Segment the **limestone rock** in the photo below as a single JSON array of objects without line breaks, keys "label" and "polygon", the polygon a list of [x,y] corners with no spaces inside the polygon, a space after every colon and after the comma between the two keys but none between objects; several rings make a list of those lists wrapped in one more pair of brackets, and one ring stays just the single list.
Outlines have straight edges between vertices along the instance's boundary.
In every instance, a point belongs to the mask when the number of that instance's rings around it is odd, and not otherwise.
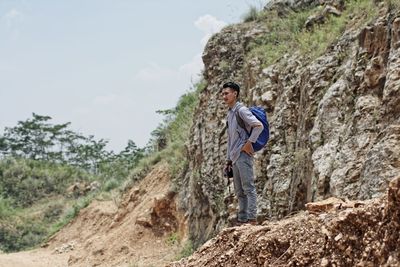
[{"label": "limestone rock", "polygon": [[[241,85],[241,100],[247,105],[261,105],[266,108],[270,124],[270,140],[266,148],[256,155],[255,164],[259,214],[262,219],[282,218],[305,208],[306,203],[319,201],[333,196],[350,200],[375,198],[383,195],[389,183],[400,171],[400,15],[384,7],[378,16],[369,25],[360,27],[355,18],[336,41],[318,58],[311,60],[305,55],[290,51],[274,63],[266,67],[261,65],[259,57],[248,58],[251,41],[270,30],[262,23],[248,23],[229,26],[210,39],[203,54],[204,71],[207,87],[201,92],[199,103],[195,113],[190,139],[187,145],[189,168],[184,179],[182,189],[179,193],[179,209],[185,210],[188,218],[190,238],[198,245],[202,244],[221,230],[235,214],[231,207],[236,199],[227,197],[232,194],[232,187],[228,186],[223,176],[223,168],[226,157],[226,108],[220,98],[220,88],[224,82],[234,80]],[[280,0],[270,2],[266,9],[270,10],[282,8],[297,10],[307,7],[320,5],[333,7],[339,12],[344,11],[344,1]]]}]

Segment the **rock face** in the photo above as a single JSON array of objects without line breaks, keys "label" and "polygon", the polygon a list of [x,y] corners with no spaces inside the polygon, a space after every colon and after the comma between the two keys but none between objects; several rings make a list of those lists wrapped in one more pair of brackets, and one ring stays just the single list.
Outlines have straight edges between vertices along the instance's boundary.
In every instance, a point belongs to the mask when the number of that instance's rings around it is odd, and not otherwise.
[{"label": "rock face", "polygon": [[[379,14],[368,26],[356,24],[359,18],[353,18],[340,38],[330,45],[323,55],[311,60],[304,55],[290,51],[275,63],[264,68],[257,57],[249,57],[251,41],[267,32],[267,28],[261,23],[254,22],[229,26],[209,40],[203,55],[207,86],[201,94],[188,147],[190,166],[180,193],[180,208],[187,212],[190,235],[196,245],[203,243],[226,226],[229,216],[235,215],[228,211],[234,199],[232,185],[228,186],[222,172],[226,150],[226,109],[219,94],[220,87],[225,81],[233,80],[241,84],[241,100],[248,105],[262,105],[267,109],[271,130],[269,145],[255,158],[258,193],[258,208],[261,218],[281,218],[295,211],[304,209],[305,203],[333,197],[363,200],[381,196],[385,191],[389,182],[400,172],[400,16],[398,11],[380,4]],[[316,6],[316,1],[286,1],[284,5],[294,8],[308,4]],[[338,8],[343,5],[343,1],[338,4],[330,4]]]},{"label": "rock face", "polygon": [[243,226],[224,229],[218,236],[212,239],[205,244],[189,258],[167,265],[171,267],[220,266],[348,266],[400,266],[400,249],[398,245],[400,226],[400,177],[392,181],[386,196],[355,205],[352,203],[342,202],[343,205],[334,209],[330,209],[328,203],[313,203],[321,208],[319,212],[311,214],[303,212],[293,217],[277,222],[266,222],[260,226]]}]

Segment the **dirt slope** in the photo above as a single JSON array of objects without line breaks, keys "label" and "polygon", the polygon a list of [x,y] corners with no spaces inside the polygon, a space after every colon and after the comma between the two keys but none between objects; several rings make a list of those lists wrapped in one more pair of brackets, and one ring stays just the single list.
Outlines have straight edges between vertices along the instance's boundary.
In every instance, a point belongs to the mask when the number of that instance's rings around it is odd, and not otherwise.
[{"label": "dirt slope", "polygon": [[77,218],[59,232],[46,244],[46,248],[39,249],[34,251],[0,255],[0,267],[20,267],[35,266],[39,267],[60,266],[162,266],[173,260],[182,247],[167,241],[174,232],[184,237],[185,233],[177,233],[183,221],[176,210],[174,194],[169,191],[170,177],[167,164],[159,164],[140,183],[137,187],[131,189],[129,193],[125,195],[119,204],[113,201],[95,201],[80,212]]},{"label": "dirt slope", "polygon": [[217,237],[209,241],[190,257],[169,265],[170,267],[209,266],[239,266],[243,267],[258,266],[400,266],[400,248],[399,244],[400,222],[400,176],[391,182],[387,196],[366,202],[345,202],[339,199],[333,200],[332,199],[308,205],[308,212],[302,212],[296,216],[275,222],[265,222],[259,226],[243,226],[224,229]]}]

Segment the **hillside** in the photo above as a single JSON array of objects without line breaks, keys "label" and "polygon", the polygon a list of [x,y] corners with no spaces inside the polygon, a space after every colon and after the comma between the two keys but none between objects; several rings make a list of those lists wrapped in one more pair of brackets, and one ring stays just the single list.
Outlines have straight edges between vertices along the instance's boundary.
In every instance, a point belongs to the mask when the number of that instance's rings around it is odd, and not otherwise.
[{"label": "hillside", "polygon": [[177,212],[173,194],[170,190],[170,176],[167,164],[159,164],[135,187],[125,194],[120,202],[116,201],[94,201],[87,208],[83,209],[75,219],[55,235],[38,250],[0,255],[0,267],[24,267],[33,266],[37,267],[74,266],[162,266],[176,259],[181,252],[185,243],[186,232],[178,232],[186,229],[184,218]]}]

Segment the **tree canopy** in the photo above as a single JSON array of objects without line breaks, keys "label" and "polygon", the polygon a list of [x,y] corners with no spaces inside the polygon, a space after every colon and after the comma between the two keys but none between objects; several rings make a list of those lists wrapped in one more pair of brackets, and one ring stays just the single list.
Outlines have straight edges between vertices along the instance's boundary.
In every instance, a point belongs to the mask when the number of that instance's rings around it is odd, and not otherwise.
[{"label": "tree canopy", "polygon": [[128,143],[124,150],[117,154],[112,151],[105,150],[108,143],[105,139],[96,140],[93,134],[87,137],[70,129],[69,130],[70,122],[59,124],[53,124],[49,121],[53,118],[49,116],[40,115],[33,113],[31,118],[24,121],[18,121],[17,125],[13,127],[5,127],[3,136],[0,136],[0,157],[4,158],[9,156],[17,158],[23,158],[35,160],[41,160],[59,163],[66,163],[75,166],[81,167],[91,172],[96,173],[100,170],[100,165],[117,161],[132,165],[136,163],[144,153],[144,149],[139,149],[132,140],[128,140]]}]

